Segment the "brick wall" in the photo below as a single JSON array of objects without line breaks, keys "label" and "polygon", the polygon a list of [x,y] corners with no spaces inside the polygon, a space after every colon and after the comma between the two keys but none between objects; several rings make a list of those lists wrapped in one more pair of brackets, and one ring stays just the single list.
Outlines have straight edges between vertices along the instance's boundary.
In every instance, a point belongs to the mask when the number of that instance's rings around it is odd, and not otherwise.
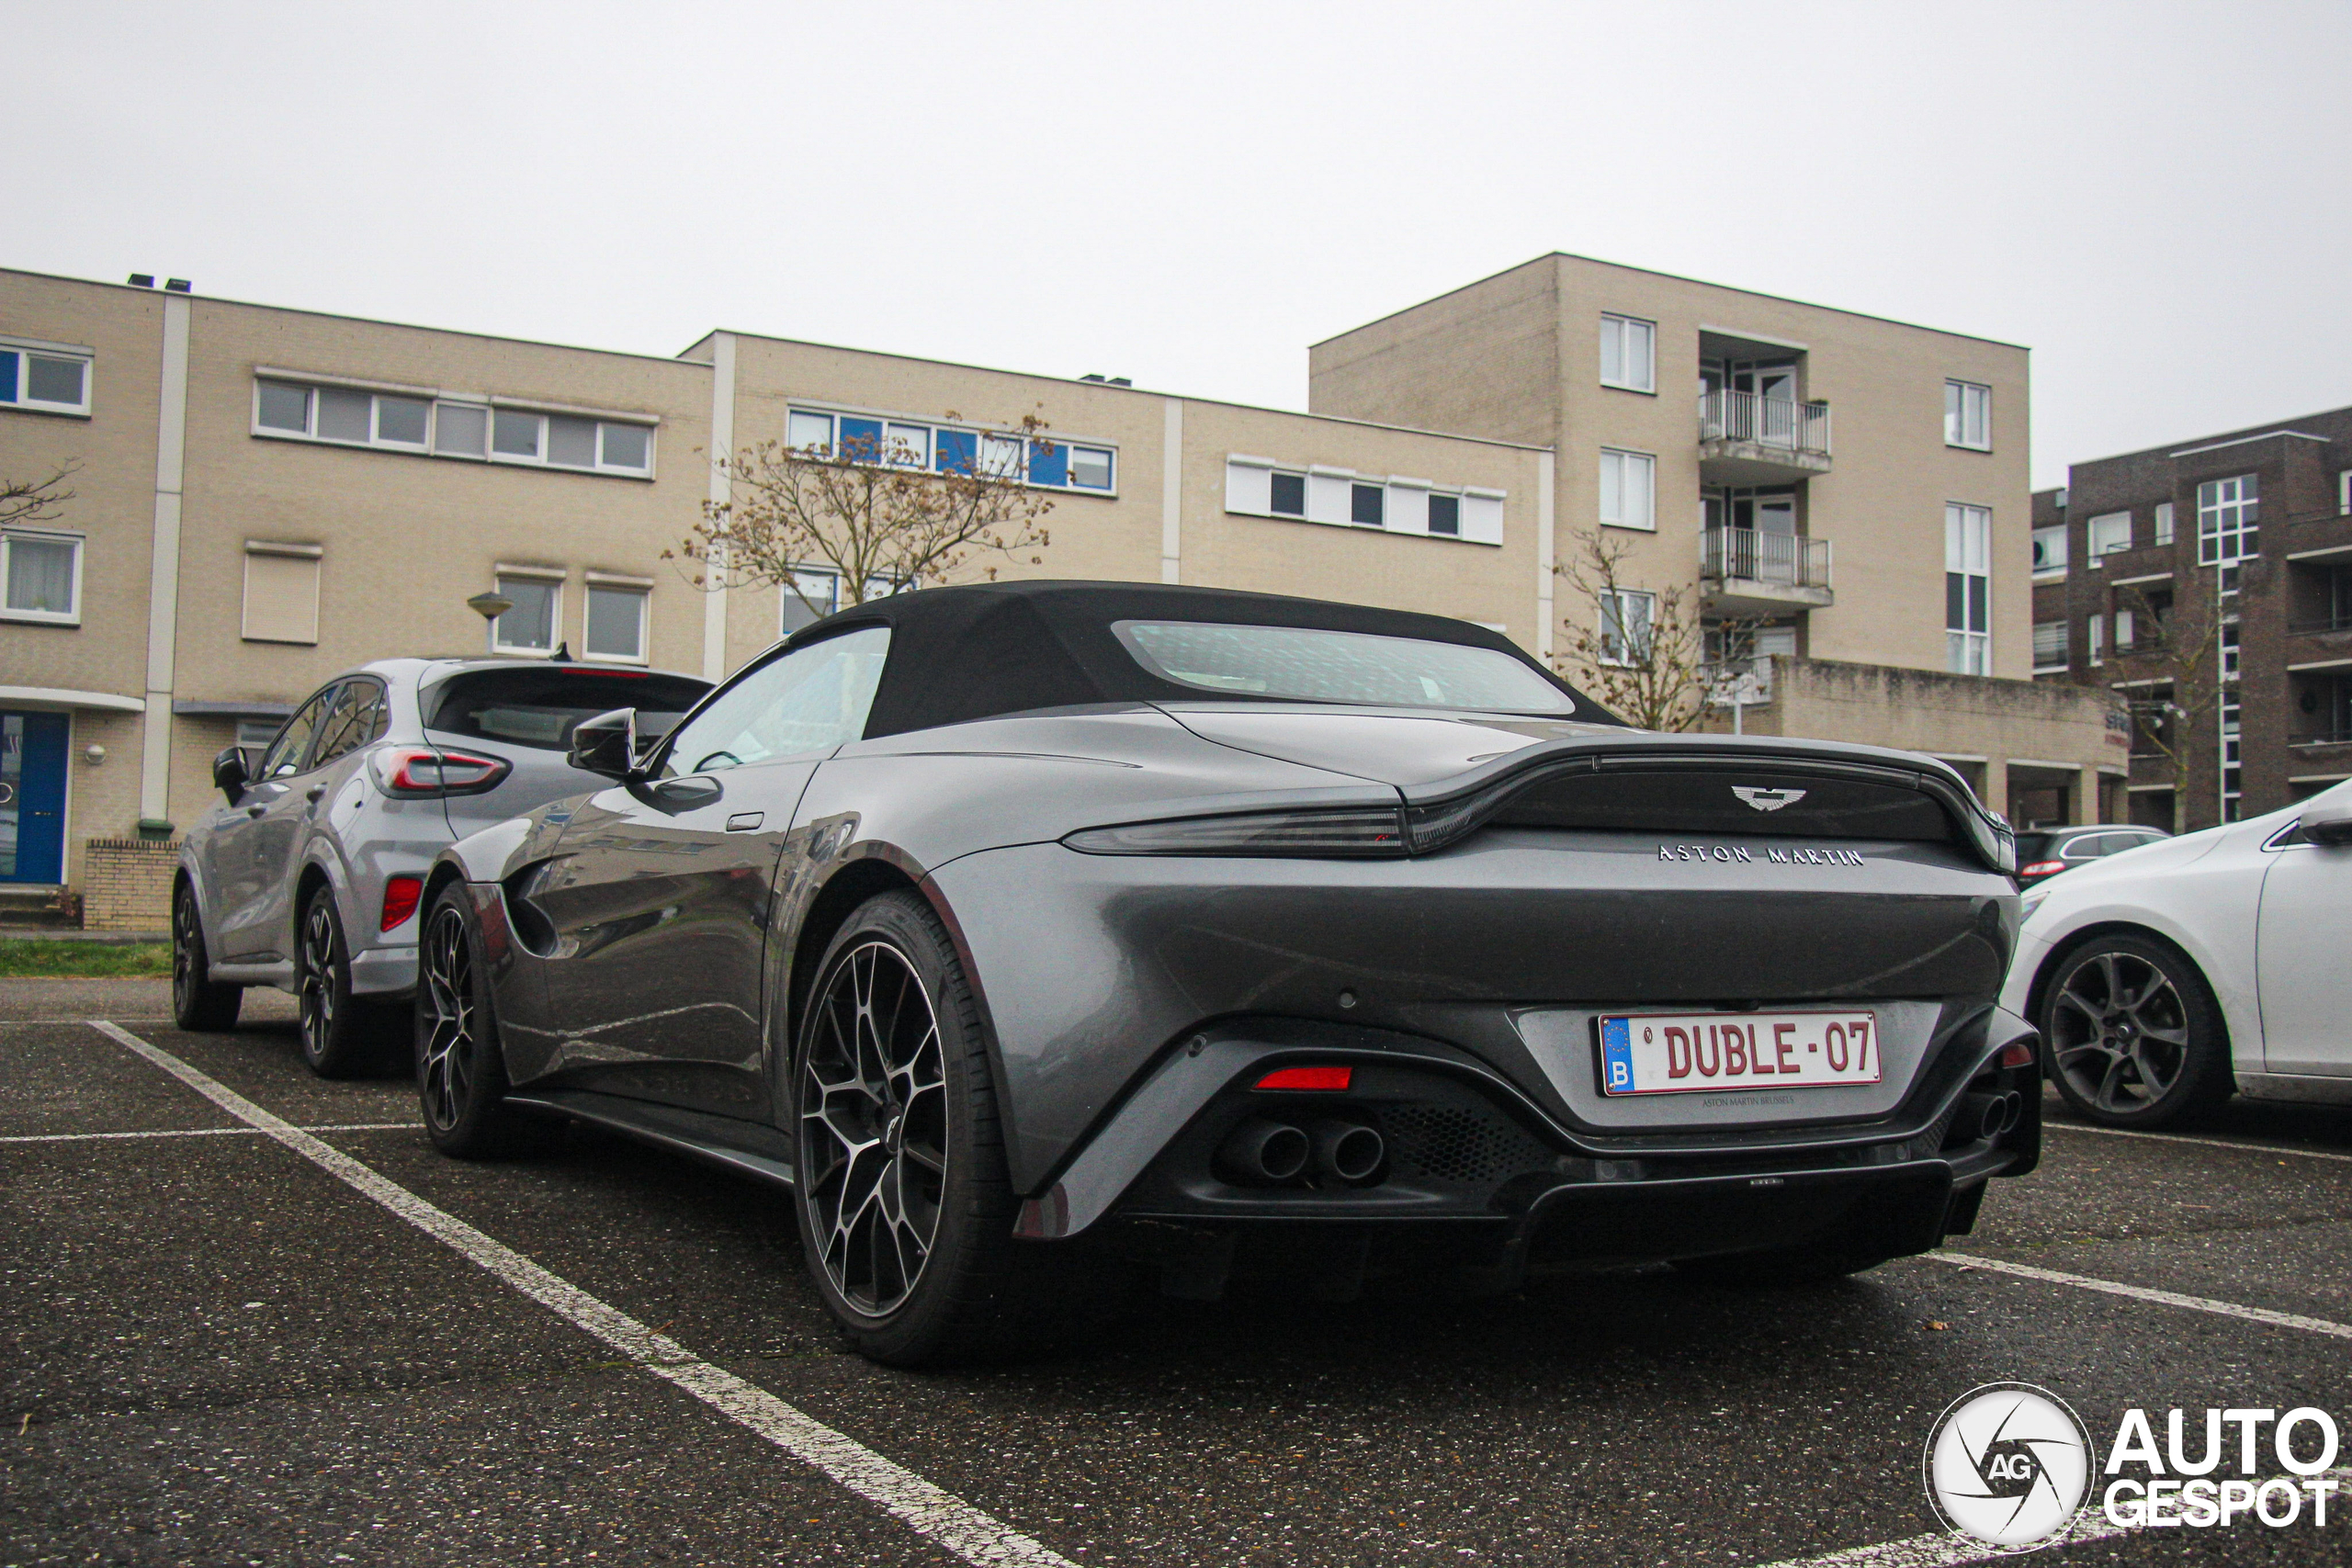
[{"label": "brick wall", "polygon": [[129,839],[91,839],[85,845],[85,872],[82,890],[85,930],[168,931],[171,891],[179,845],[176,840],[154,841]]}]

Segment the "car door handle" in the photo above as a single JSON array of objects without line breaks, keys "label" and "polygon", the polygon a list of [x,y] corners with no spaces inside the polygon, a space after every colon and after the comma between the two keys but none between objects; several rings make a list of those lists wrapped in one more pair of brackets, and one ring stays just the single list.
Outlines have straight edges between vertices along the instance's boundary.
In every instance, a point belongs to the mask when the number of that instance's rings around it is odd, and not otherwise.
[{"label": "car door handle", "polygon": [[257,819],[264,816],[267,808],[266,806],[257,805],[245,807],[246,813],[250,818]]},{"label": "car door handle", "polygon": [[308,802],[316,803],[326,792],[327,786],[323,782],[310,787],[305,793],[305,797]]},{"label": "car door handle", "polygon": [[729,832],[750,831],[758,829],[763,820],[763,813],[755,811],[734,814],[727,819],[726,829]]}]

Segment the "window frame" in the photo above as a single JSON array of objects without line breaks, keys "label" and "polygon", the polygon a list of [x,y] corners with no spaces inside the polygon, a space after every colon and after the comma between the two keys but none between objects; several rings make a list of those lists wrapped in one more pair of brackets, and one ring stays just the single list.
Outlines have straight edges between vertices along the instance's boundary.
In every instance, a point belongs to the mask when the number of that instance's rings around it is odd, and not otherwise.
[{"label": "window frame", "polygon": [[[87,420],[92,414],[95,398],[95,350],[89,347],[11,336],[0,336],[0,354],[14,356],[13,374],[0,400],[0,410]],[[76,362],[81,369],[81,400],[76,405],[46,399],[36,400],[30,394],[31,359],[35,357]]]},{"label": "window frame", "polygon": [[[623,578],[616,574],[591,572],[583,574],[582,660],[601,663],[650,665],[651,582],[641,578]],[[637,602],[636,653],[630,656],[598,650],[592,642],[595,600],[598,593],[632,596]]]},{"label": "window frame", "polygon": [[[2071,667],[2071,623],[2066,619],[2034,623],[2033,629],[2033,674],[2042,674],[2064,671]],[[2046,653],[2053,658],[2055,661],[2044,661]],[[2045,644],[2055,644],[2054,648],[2045,648]]]},{"label": "window frame", "polygon": [[[253,374],[249,433],[254,438],[449,460],[540,468],[557,472],[650,480],[656,477],[660,419],[470,394],[447,393],[432,389],[368,382],[272,369],[256,369]],[[368,398],[367,439],[346,440],[318,434],[322,391],[350,392]],[[580,419],[590,423],[592,462],[586,466],[551,461],[548,422],[552,418]],[[426,421],[424,440],[413,444],[382,435],[385,400],[425,403]],[[461,410],[483,416],[482,449],[479,452],[442,447],[444,410]],[[304,394],[303,423],[300,429],[263,423],[262,402],[264,388],[287,388]],[[502,413],[536,419],[538,435],[534,455],[497,451],[497,421]],[[641,468],[606,461],[607,430],[616,426],[644,433],[646,460]]]},{"label": "window frame", "polygon": [[[2259,476],[2256,471],[2200,481],[2197,490],[2198,565],[2228,568],[2259,555],[2260,510]],[[2224,542],[2234,547],[2234,553],[2223,553]],[[2223,487],[2235,487],[2226,497]]]},{"label": "window frame", "polygon": [[[1945,446],[1949,448],[1984,452],[1992,452],[1992,386],[1949,376],[1945,380]],[[1974,410],[1979,428],[1977,438],[1970,439],[1971,393],[1977,394]]]},{"label": "window frame", "polygon": [[[1016,430],[842,405],[793,402],[787,406],[784,424],[786,446],[794,452],[833,451],[840,444],[842,419],[879,424],[886,458],[896,434],[917,432],[924,438],[922,461],[880,466],[940,474],[955,472],[960,454],[969,448],[972,469],[989,476],[1003,473],[1017,453],[1022,485],[1060,493],[1117,498],[1122,453],[1118,444],[1093,437],[1066,437],[1051,431],[1036,438]],[[1101,459],[1108,482],[1098,487],[1077,479],[1080,454]],[[1052,446],[1062,477],[1057,480],[1036,477],[1040,446]],[[819,420],[826,423],[823,440],[802,439]]]},{"label": "window frame", "polygon": [[2064,578],[2069,569],[2069,551],[2068,525],[2062,523],[2037,526],[2031,530],[2031,547],[2039,551],[2046,541],[2054,541],[2057,547],[2054,563],[2035,563],[2031,568],[2031,575],[2034,581],[2045,581]]},{"label": "window frame", "polygon": [[[2133,535],[2133,515],[2128,509],[2093,516],[2086,521],[2086,567],[2090,570],[2102,570],[2104,556],[2129,551],[2135,547]],[[2106,548],[2100,548],[2100,531],[2104,524],[2110,541]],[[2114,525],[2120,520],[2120,542],[2113,542],[2116,535]]]},{"label": "window frame", "polygon": [[[1597,482],[1597,513],[1600,525],[1656,534],[1657,530],[1657,454],[1634,449],[1606,446],[1600,446]],[[1631,462],[1638,462],[1645,474],[1646,521],[1627,521],[1622,516],[1625,491],[1624,475]],[[1618,462],[1617,498],[1621,517],[1610,517],[1610,468],[1612,458]]]},{"label": "window frame", "polygon": [[[79,532],[35,527],[13,527],[0,531],[0,621],[25,624],[80,626],[84,603],[84,577],[87,545],[86,536]],[[70,545],[73,556],[68,611],[61,612],[14,608],[6,603],[14,551],[19,539]]]},{"label": "window frame", "polygon": [[490,650],[494,655],[544,659],[550,658],[555,649],[564,643],[564,591],[568,584],[568,573],[560,575],[502,566],[493,570],[493,588],[504,597],[506,582],[528,583],[548,588],[553,595],[548,620],[548,642],[542,648],[504,643],[499,627],[508,611],[488,621]]},{"label": "window frame", "polygon": [[1625,628],[1625,609],[1637,603],[1642,606],[1640,640],[1643,645],[1649,645],[1655,637],[1657,593],[1643,589],[1604,589],[1597,597],[1599,647],[1595,661],[1609,668],[1634,668],[1647,655],[1642,647],[1633,646]]},{"label": "window frame", "polygon": [[[1947,672],[1983,677],[1992,673],[1991,553],[1993,509],[1976,503],[1947,502],[1945,505],[1946,565],[1945,628],[1947,639]],[[1979,564],[1971,565],[1972,541],[1969,537],[1971,524],[1981,524],[1981,536],[1973,541]],[[1961,625],[1952,625],[1954,580],[1958,580]]]},{"label": "window frame", "polygon": [[2152,544],[2158,547],[2171,546],[2175,543],[2177,535],[2177,510],[2175,502],[2167,500],[2155,504],[2153,510],[2152,529]]},{"label": "window frame", "polygon": [[[1657,321],[1620,312],[1602,311],[1600,318],[1599,383],[1603,388],[1655,396],[1657,392]],[[1629,329],[1641,328],[1645,337],[1641,379],[1634,379],[1628,375],[1628,347]],[[1619,368],[1618,378],[1612,379],[1608,370],[1613,337]]]}]

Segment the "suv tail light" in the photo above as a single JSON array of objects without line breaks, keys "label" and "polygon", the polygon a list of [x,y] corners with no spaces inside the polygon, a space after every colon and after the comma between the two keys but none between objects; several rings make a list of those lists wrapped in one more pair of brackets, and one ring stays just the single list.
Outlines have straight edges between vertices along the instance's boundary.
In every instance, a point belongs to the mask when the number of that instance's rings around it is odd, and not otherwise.
[{"label": "suv tail light", "polygon": [[378,752],[374,760],[379,783],[385,793],[399,798],[424,798],[483,793],[497,786],[513,770],[510,761],[447,748],[393,747]]},{"label": "suv tail light", "polygon": [[390,877],[385,884],[379,930],[387,933],[413,918],[420,902],[424,880],[421,876],[402,874]]}]

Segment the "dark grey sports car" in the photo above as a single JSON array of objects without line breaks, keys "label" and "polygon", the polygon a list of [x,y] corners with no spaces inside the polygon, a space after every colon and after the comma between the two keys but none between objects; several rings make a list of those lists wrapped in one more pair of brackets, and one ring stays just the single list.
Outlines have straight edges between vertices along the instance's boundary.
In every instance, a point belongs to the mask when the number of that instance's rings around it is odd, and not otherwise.
[{"label": "dark grey sports car", "polygon": [[1201,588],[1046,581],[918,591],[817,622],[741,672],[642,752],[627,711],[580,725],[574,760],[616,782],[472,836],[442,856],[429,887],[416,1048],[430,1134],[458,1156],[512,1150],[575,1118],[700,1155],[790,1187],[817,1288],[865,1354],[904,1364],[1021,1348],[1137,1277],[1201,1298],[1238,1279],[1340,1296],[1397,1273],[1499,1290],[1531,1271],[1607,1259],[1659,1259],[1721,1280],[1790,1281],[1856,1271],[1970,1229],[1989,1179],[2032,1168],[2041,1134],[2030,1026],[1994,1005],[2018,926],[2010,836],[1943,764],[1904,752],[1795,740],[1634,731],[1491,631],[1439,617]]}]

